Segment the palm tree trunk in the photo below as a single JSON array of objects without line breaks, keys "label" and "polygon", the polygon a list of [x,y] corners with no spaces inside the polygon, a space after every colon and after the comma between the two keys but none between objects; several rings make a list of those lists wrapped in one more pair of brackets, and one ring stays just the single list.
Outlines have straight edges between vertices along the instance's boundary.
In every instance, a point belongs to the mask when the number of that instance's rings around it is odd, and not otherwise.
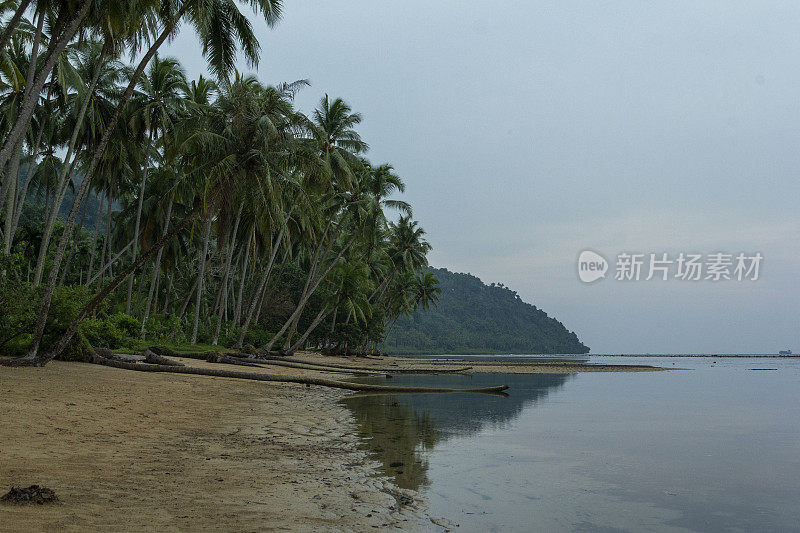
[{"label": "palm tree trunk", "polygon": [[28,189],[35,171],[34,163],[38,167],[36,160],[39,154],[39,148],[45,127],[40,127],[34,147],[32,152],[31,163],[28,167],[25,179],[21,188],[17,196],[16,202],[17,206],[11,228],[11,241],[16,233],[21,215],[27,196]]},{"label": "palm tree trunk", "polygon": [[[25,88],[22,99],[23,104],[31,100],[38,104],[38,93],[34,100],[31,91],[33,79],[35,74],[38,57],[38,51],[41,40],[44,18],[44,9],[40,13],[37,8],[34,12],[34,16],[38,15],[38,20],[33,40],[25,83]],[[18,170],[14,172],[14,167],[19,167],[19,158],[24,142],[24,132],[13,147],[12,163],[3,185],[0,195],[0,204],[9,187],[12,193],[9,196],[9,205],[13,206],[16,198],[15,190],[18,186]],[[13,207],[8,211],[11,215],[10,221],[7,225],[5,233],[7,243],[12,240],[9,235],[11,226],[13,225]]]},{"label": "palm tree trunk", "polygon": [[10,253],[12,241],[12,230],[16,200],[17,188],[19,184],[19,169],[22,150],[22,142],[20,142],[15,151],[8,170],[8,177],[12,180],[10,190],[8,196],[8,203],[7,207],[4,234],[4,250],[6,254]]},{"label": "palm tree trunk", "polygon": [[[149,316],[154,293],[154,287],[156,278],[159,276],[160,270],[160,266],[163,253],[163,248],[159,249],[155,262],[153,273],[146,306],[141,328],[141,338],[144,339],[145,335],[145,323]],[[162,232],[162,237],[168,232],[169,224],[174,203],[175,191],[173,190],[170,195],[170,199],[165,216],[164,228]],[[129,296],[131,289],[129,285]]]},{"label": "palm tree trunk", "polygon": [[163,313],[166,314],[169,312],[169,308],[171,292],[173,279],[173,275],[171,272],[167,277],[167,285],[165,291],[165,300],[163,309]]},{"label": "palm tree trunk", "polygon": [[246,280],[246,276],[250,249],[254,233],[250,232],[248,238],[247,244],[244,251],[243,258],[242,274],[241,275],[233,321],[235,323],[239,323],[241,318],[243,301],[243,294]]},{"label": "palm tree trunk", "polygon": [[[274,293],[274,289],[267,290],[266,285],[259,297],[259,302],[254,319],[254,323],[258,323],[259,319],[264,307]],[[281,279],[287,263],[287,259],[291,250],[287,247],[282,258],[281,264],[276,277],[276,283]]]},{"label": "palm tree trunk", "polygon": [[338,305],[334,307],[334,311],[331,328],[330,327],[330,332],[332,335],[335,330],[338,312]]},{"label": "palm tree trunk", "polygon": [[199,267],[197,288],[195,304],[195,309],[192,333],[190,344],[196,344],[197,338],[200,310],[203,288],[203,279],[206,262],[206,256],[208,252],[209,243],[212,218],[211,213],[207,213],[205,218],[204,241],[202,252],[198,258],[198,263]]},{"label": "palm tree trunk", "polygon": [[98,274],[100,275],[98,285],[102,285],[102,283],[104,278],[103,273],[108,265],[110,267],[111,257],[111,218],[113,203],[110,199],[110,194],[108,194],[109,200],[107,204],[106,225],[106,229],[102,253],[101,254],[101,269]]},{"label": "palm tree trunk", "polygon": [[130,241],[124,248],[117,253],[117,255],[110,259],[97,274],[89,280],[88,284],[93,283],[97,278],[102,276],[106,270],[110,270],[113,263],[117,261],[128,249],[132,245],[133,241]]},{"label": "palm tree trunk", "polygon": [[[152,147],[153,137],[153,129],[151,129],[148,136],[148,141],[146,146],[144,166],[142,173],[138,202],[136,219],[135,224],[133,252],[132,253],[132,261],[135,262],[137,257],[140,226],[147,174],[150,158],[150,152]],[[133,284],[134,280],[134,276],[130,276],[128,283],[126,305],[126,314],[130,314]]]},{"label": "palm tree trunk", "polygon": [[239,208],[228,244],[225,272],[221,283],[222,293],[219,312],[217,318],[214,335],[212,341],[212,345],[217,345],[218,343],[223,317],[226,311],[227,305],[227,285],[230,273],[235,241],[239,225],[244,204],[242,203]]},{"label": "palm tree trunk", "polygon": [[191,289],[187,293],[179,313],[179,319],[182,320],[185,314],[192,297],[197,288],[197,285],[199,281],[198,277],[193,284]]},{"label": "palm tree trunk", "polygon": [[[65,223],[65,228],[54,257],[54,261],[42,299],[32,340],[27,357],[36,358],[40,346],[55,287],[57,272],[60,266],[79,206],[88,189],[97,167],[123,110],[127,104],[140,77],[149,61],[174,29],[177,22],[179,22],[189,5],[187,0],[170,23],[166,24],[162,32],[140,61],[129,82],[128,86],[118,102],[113,117],[105,131],[89,165],[76,197],[75,201]],[[85,15],[91,0],[84,0],[81,20]],[[0,163],[1,169],[4,163]]]},{"label": "palm tree trunk", "polygon": [[153,300],[153,308],[156,308],[158,303],[158,295],[160,288],[160,281],[161,277],[160,276],[156,276],[154,277],[155,281],[155,292]]}]

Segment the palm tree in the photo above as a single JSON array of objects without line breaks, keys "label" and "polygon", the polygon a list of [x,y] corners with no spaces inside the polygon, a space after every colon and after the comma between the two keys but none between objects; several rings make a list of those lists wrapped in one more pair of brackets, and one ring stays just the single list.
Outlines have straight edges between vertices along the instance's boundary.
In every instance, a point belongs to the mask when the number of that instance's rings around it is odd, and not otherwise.
[{"label": "palm tree", "polygon": [[351,107],[340,98],[336,98],[331,102],[326,94],[313,114],[313,118],[307,124],[310,139],[316,146],[336,181],[344,188],[349,188],[354,180],[354,167],[358,166],[360,162],[357,156],[367,151],[369,147],[362,139],[354,127],[360,123],[362,119],[360,114],[352,112]]},{"label": "palm tree", "polygon": [[[162,143],[167,141],[167,133],[172,127],[172,123],[183,105],[181,94],[186,84],[185,72],[176,59],[172,58],[161,59],[156,54],[147,73],[140,79],[140,93],[134,97],[133,104],[136,113],[142,121],[144,129],[148,132],[138,197],[138,204],[135,222],[134,238],[132,261],[135,262],[137,257],[142,210],[146,182],[151,159],[151,153],[154,141],[160,132]],[[128,286],[126,304],[126,313],[130,314],[132,291],[134,277],[130,276]]]}]

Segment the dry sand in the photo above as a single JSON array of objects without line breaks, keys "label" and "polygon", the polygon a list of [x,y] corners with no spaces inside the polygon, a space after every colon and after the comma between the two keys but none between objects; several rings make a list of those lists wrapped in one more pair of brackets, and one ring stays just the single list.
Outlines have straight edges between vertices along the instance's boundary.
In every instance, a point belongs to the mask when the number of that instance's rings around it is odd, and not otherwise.
[{"label": "dry sand", "polygon": [[[133,372],[88,364],[52,362],[44,368],[0,368],[0,493],[15,485],[41,484],[55,490],[61,503],[44,506],[0,504],[0,531],[107,530],[196,530],[217,529],[232,531],[291,530],[355,530],[392,528],[419,529],[426,519],[418,495],[395,488],[386,478],[372,476],[377,466],[357,446],[354,424],[348,411],[336,402],[346,393],[320,387],[308,388],[295,384],[266,383],[187,375]],[[416,503],[401,506],[385,489],[412,496]],[[188,364],[206,366],[200,361],[184,360]]]}]

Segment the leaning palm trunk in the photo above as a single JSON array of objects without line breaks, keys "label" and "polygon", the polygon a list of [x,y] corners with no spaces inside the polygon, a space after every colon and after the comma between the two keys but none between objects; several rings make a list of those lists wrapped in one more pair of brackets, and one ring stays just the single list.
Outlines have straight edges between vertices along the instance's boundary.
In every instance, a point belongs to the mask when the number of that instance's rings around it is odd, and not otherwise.
[{"label": "leaning palm trunk", "polygon": [[[332,246],[338,233],[330,237],[328,244],[323,246],[326,237],[334,221],[331,219],[325,228],[319,240],[314,252],[301,296],[295,311],[283,327],[268,343],[263,352],[270,352],[277,338],[285,332],[288,325],[289,330],[283,348],[288,349],[290,345],[290,341],[294,334],[304,306],[314,289],[309,289],[316,274],[319,263],[321,257],[325,257]],[[300,312],[296,311],[300,308]]]},{"label": "leaning palm trunk", "polygon": [[196,344],[198,331],[199,319],[202,296],[203,288],[203,279],[205,271],[206,261],[206,256],[208,252],[209,243],[212,218],[210,213],[207,213],[205,221],[204,240],[202,251],[198,258],[199,268],[193,325],[192,334],[190,344]]},{"label": "leaning palm trunk", "polygon": [[[18,184],[19,160],[24,142],[24,133],[12,147],[12,161],[0,194],[0,204],[9,188],[9,207],[7,211],[7,220],[5,232],[6,242],[6,254],[10,252],[10,243],[13,239],[10,234],[13,223],[15,201]],[[40,12],[35,10],[34,16],[38,15],[38,20],[35,31],[25,83],[25,88],[22,99],[23,104],[32,101],[38,104],[39,94],[34,98],[31,91],[38,58],[38,52],[41,39],[44,20],[44,9]]]},{"label": "leaning palm trunk", "polygon": [[[63,167],[62,173],[65,177],[60,177],[59,184],[53,195],[54,196],[52,208],[45,211],[48,213],[37,262],[34,279],[34,287],[38,286],[41,282],[50,242],[60,208],[67,190],[66,175],[71,175],[77,162],[76,157],[69,166],[65,160]],[[98,223],[100,218],[98,214]]]},{"label": "leaning palm trunk", "polygon": [[[105,44],[101,50],[97,68],[90,83],[80,109],[75,126],[72,132],[57,184],[59,192],[63,189],[65,195],[67,177],[71,175],[77,160],[77,156],[71,161],[81,127],[95,88],[99,79],[102,65],[109,45]],[[63,200],[63,196],[56,202],[58,207],[54,208],[52,213],[48,216],[37,262],[34,280],[34,287],[38,286],[41,282],[47,251],[58,211]],[[87,181],[86,175],[83,181]]]},{"label": "leaning palm trunk", "polygon": [[234,248],[235,240],[239,225],[244,204],[240,204],[236,219],[232,230],[228,245],[225,271],[221,285],[222,295],[213,338],[212,345],[217,345],[218,343],[223,318],[227,305],[227,284],[230,274],[231,265]]},{"label": "leaning palm trunk", "polygon": [[[44,292],[30,348],[26,357],[36,358],[40,346],[56,282],[56,278],[70,235],[79,207],[88,189],[98,165],[124,108],[132,95],[133,91],[147,64],[175,27],[175,23],[181,19],[188,6],[189,2],[185,2],[172,21],[165,28],[141,60],[133,74],[125,91],[119,100],[112,119],[105,131],[89,165],[65,224],[64,230],[54,257],[53,266],[48,277],[48,283]],[[89,0],[85,0],[85,8],[88,9]]]},{"label": "leaning palm trunk", "polygon": [[134,241],[130,241],[123,249],[118,252],[116,256],[115,256],[108,261],[97,274],[88,281],[87,285],[90,285],[100,277],[103,276],[106,270],[110,270],[112,265],[130,248]]},{"label": "leaning palm trunk", "polygon": [[[83,227],[88,204],[88,198],[84,200],[80,220],[73,233],[73,244],[70,248],[66,259],[64,262],[64,266],[61,270],[61,275],[59,279],[58,286],[61,287],[64,283],[71,264],[72,259],[78,246],[78,240]],[[79,275],[79,284],[82,284],[82,280]]]},{"label": "leaning palm trunk", "polygon": [[197,288],[197,284],[200,278],[196,278],[191,288],[187,293],[178,315],[179,319],[182,320],[187,310],[192,297]]},{"label": "leaning palm trunk", "polygon": [[8,170],[9,179],[11,180],[11,185],[8,197],[4,233],[4,250],[6,254],[10,253],[12,241],[12,230],[19,176],[19,170],[22,147],[21,141],[16,149]]},{"label": "leaning palm trunk", "polygon": [[[12,158],[7,178],[10,182],[10,191],[6,216],[5,237],[5,254],[10,253],[11,246],[13,239],[13,225],[17,193],[19,185],[19,173],[20,161],[24,144],[24,135],[22,135],[14,146]],[[31,91],[33,80],[35,74],[39,48],[45,16],[44,9],[40,13],[37,8],[33,15],[39,14],[33,41],[25,84],[25,91],[23,97],[23,102],[32,101],[35,105],[39,99],[39,95],[34,96]]]},{"label": "leaning palm trunk", "polygon": [[[138,244],[141,219],[148,167],[150,160],[150,152],[152,147],[153,137],[153,130],[151,129],[146,147],[145,158],[140,187],[134,233],[134,242],[132,254],[132,262],[136,261],[138,249]],[[130,314],[134,276],[130,276],[128,283],[126,305],[126,314]]]},{"label": "leaning palm trunk", "polygon": [[[112,259],[111,254],[111,221],[113,202],[109,201],[107,204],[106,225],[106,232],[105,232],[103,248],[101,254],[101,260],[100,280],[97,288],[102,284],[104,277],[102,274],[105,271],[106,267],[110,267],[110,263]],[[106,196],[110,197],[110,193]]]},{"label": "leaning palm trunk", "polygon": [[[158,252],[153,269],[153,273],[146,306],[144,315],[142,320],[141,331],[141,338],[144,339],[145,335],[145,325],[150,313],[155,287],[155,283],[160,273],[160,266],[163,253],[163,247]],[[175,191],[172,191],[165,217],[165,221],[164,228],[162,232],[162,237],[167,234],[171,217],[172,208],[174,203]]]}]

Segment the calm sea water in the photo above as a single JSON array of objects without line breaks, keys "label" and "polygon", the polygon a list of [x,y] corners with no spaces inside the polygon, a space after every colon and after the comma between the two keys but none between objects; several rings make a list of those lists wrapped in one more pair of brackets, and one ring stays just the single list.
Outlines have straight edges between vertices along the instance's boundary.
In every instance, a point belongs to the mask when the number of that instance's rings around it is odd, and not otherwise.
[{"label": "calm sea water", "polygon": [[677,358],[589,357],[590,362],[637,363],[689,369],[669,372],[445,376],[403,376],[392,379],[396,384],[469,387],[509,384],[509,397],[468,394],[436,395],[356,395],[343,400],[358,422],[363,444],[382,462],[384,470],[401,486],[425,493],[433,516],[442,516],[459,525],[458,531],[800,531],[800,359],[732,358]]}]

